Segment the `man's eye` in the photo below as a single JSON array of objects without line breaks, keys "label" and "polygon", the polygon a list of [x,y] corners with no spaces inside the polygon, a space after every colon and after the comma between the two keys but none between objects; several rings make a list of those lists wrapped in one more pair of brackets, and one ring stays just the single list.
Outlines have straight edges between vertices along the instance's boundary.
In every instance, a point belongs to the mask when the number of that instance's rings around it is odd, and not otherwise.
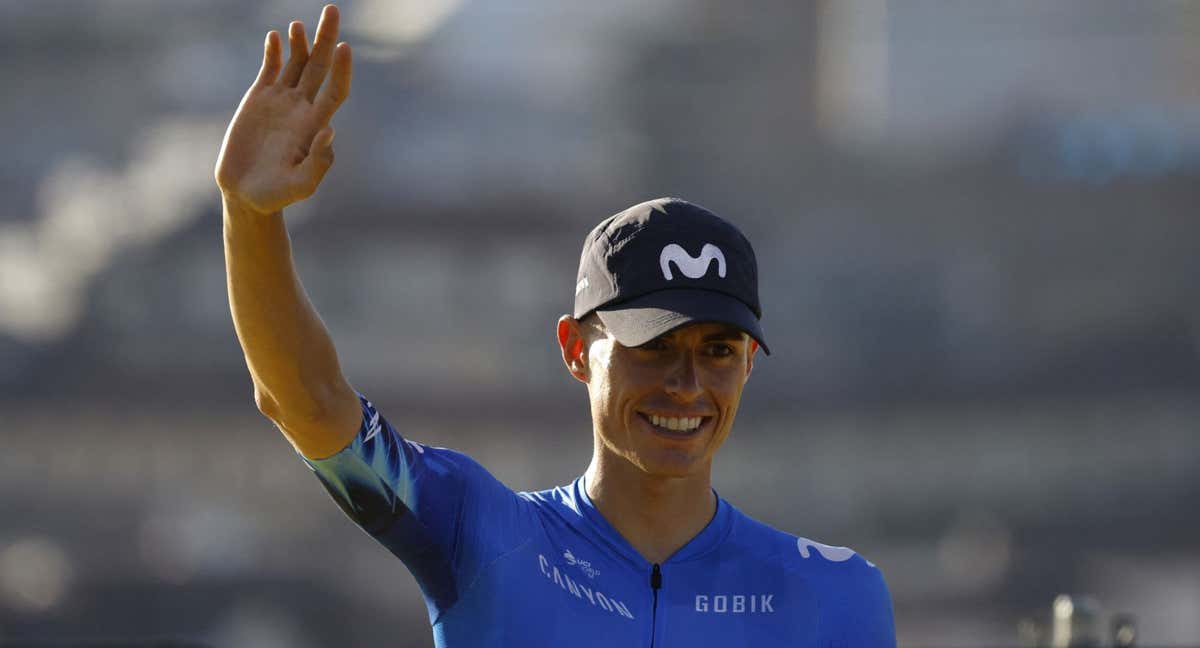
[{"label": "man's eye", "polygon": [[731,355],[734,353],[734,349],[730,346],[725,344],[714,344],[709,346],[709,354],[718,357],[726,357]]}]

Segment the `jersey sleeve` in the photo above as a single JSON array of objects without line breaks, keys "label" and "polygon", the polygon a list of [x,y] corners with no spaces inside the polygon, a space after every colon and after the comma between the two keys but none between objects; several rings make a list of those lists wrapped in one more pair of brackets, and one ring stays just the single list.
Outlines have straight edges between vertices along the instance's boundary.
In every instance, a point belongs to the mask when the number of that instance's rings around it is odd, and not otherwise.
[{"label": "jersey sleeve", "polygon": [[881,570],[861,556],[857,555],[850,560],[850,576],[827,603],[836,621],[830,629],[832,636],[827,644],[831,648],[895,648],[896,642],[892,602],[888,587]]},{"label": "jersey sleeve", "polygon": [[403,438],[363,395],[359,395],[363,416],[359,432],[346,448],[331,457],[313,460],[301,456],[348,517],[400,559],[414,575],[424,595],[432,624],[449,609],[485,566],[525,540],[530,533],[531,517],[528,503],[501,483],[477,462],[460,452],[424,445]]}]

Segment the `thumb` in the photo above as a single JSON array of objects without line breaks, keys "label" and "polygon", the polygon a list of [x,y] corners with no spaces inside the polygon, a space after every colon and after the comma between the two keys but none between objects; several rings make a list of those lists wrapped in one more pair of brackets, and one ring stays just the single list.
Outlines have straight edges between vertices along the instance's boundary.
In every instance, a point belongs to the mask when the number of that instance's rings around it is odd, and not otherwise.
[{"label": "thumb", "polygon": [[335,133],[332,126],[326,126],[314,136],[307,156],[301,162],[296,169],[298,175],[299,184],[303,186],[306,194],[310,195],[314,192],[333,163],[334,155],[332,144]]}]

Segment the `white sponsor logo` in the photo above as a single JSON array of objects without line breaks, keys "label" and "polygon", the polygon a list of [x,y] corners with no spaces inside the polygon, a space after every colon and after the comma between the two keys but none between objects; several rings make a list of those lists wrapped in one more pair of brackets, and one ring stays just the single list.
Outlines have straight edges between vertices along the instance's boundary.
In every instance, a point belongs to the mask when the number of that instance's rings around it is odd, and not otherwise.
[{"label": "white sponsor logo", "polygon": [[809,540],[801,537],[797,539],[797,545],[800,553],[805,559],[810,558],[810,548],[816,549],[819,554],[825,559],[832,562],[840,562],[847,561],[855,555],[854,551],[846,547],[835,546],[831,546]]},{"label": "white sponsor logo", "polygon": [[578,281],[575,289],[575,293],[577,296],[590,285],[587,276]]},{"label": "white sponsor logo", "polygon": [[594,579],[599,574],[599,570],[595,569],[589,561],[579,559],[568,549],[562,554],[567,563],[573,566],[578,566],[589,578]]},{"label": "white sponsor logo", "polygon": [[378,411],[372,411],[372,417],[368,424],[368,432],[363,440],[363,444],[374,438],[379,433],[381,429],[380,417]]},{"label": "white sponsor logo", "polygon": [[538,554],[539,569],[547,579],[560,586],[564,591],[605,611],[630,619],[635,618],[629,608],[621,601],[600,591],[588,587],[581,583],[574,580],[555,565],[551,565],[544,555]]},{"label": "white sponsor logo", "polygon": [[660,265],[664,278],[669,281],[674,279],[670,266],[673,261],[681,273],[690,278],[695,279],[703,277],[707,272],[712,260],[716,258],[719,277],[724,278],[726,274],[726,264],[724,256],[720,248],[710,243],[705,243],[698,257],[692,257],[679,244],[671,243],[664,247],[660,255]]},{"label": "white sponsor logo", "polygon": [[773,594],[741,594],[723,595],[695,595],[695,611],[700,613],[733,614],[749,614],[774,613],[773,602]]},{"label": "white sponsor logo", "polygon": [[[378,412],[374,410],[372,405],[368,401],[368,406],[372,408],[372,416],[367,424],[368,432],[364,437],[362,443],[366,443],[378,436],[382,428],[382,424],[380,416]],[[425,450],[424,446],[408,439],[403,440],[412,447],[416,451],[423,454]]]}]

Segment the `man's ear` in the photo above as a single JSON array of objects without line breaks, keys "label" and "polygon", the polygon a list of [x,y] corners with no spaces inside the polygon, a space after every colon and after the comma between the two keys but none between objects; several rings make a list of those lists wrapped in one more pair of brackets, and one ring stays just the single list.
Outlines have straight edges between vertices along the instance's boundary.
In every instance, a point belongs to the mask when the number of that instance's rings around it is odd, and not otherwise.
[{"label": "man's ear", "polygon": [[587,343],[584,337],[581,323],[570,315],[562,315],[557,322],[557,337],[564,363],[572,376],[587,385],[589,376],[587,356]]},{"label": "man's ear", "polygon": [[760,346],[758,342],[750,337],[747,355],[746,379],[748,379],[752,371],[755,355]]}]

